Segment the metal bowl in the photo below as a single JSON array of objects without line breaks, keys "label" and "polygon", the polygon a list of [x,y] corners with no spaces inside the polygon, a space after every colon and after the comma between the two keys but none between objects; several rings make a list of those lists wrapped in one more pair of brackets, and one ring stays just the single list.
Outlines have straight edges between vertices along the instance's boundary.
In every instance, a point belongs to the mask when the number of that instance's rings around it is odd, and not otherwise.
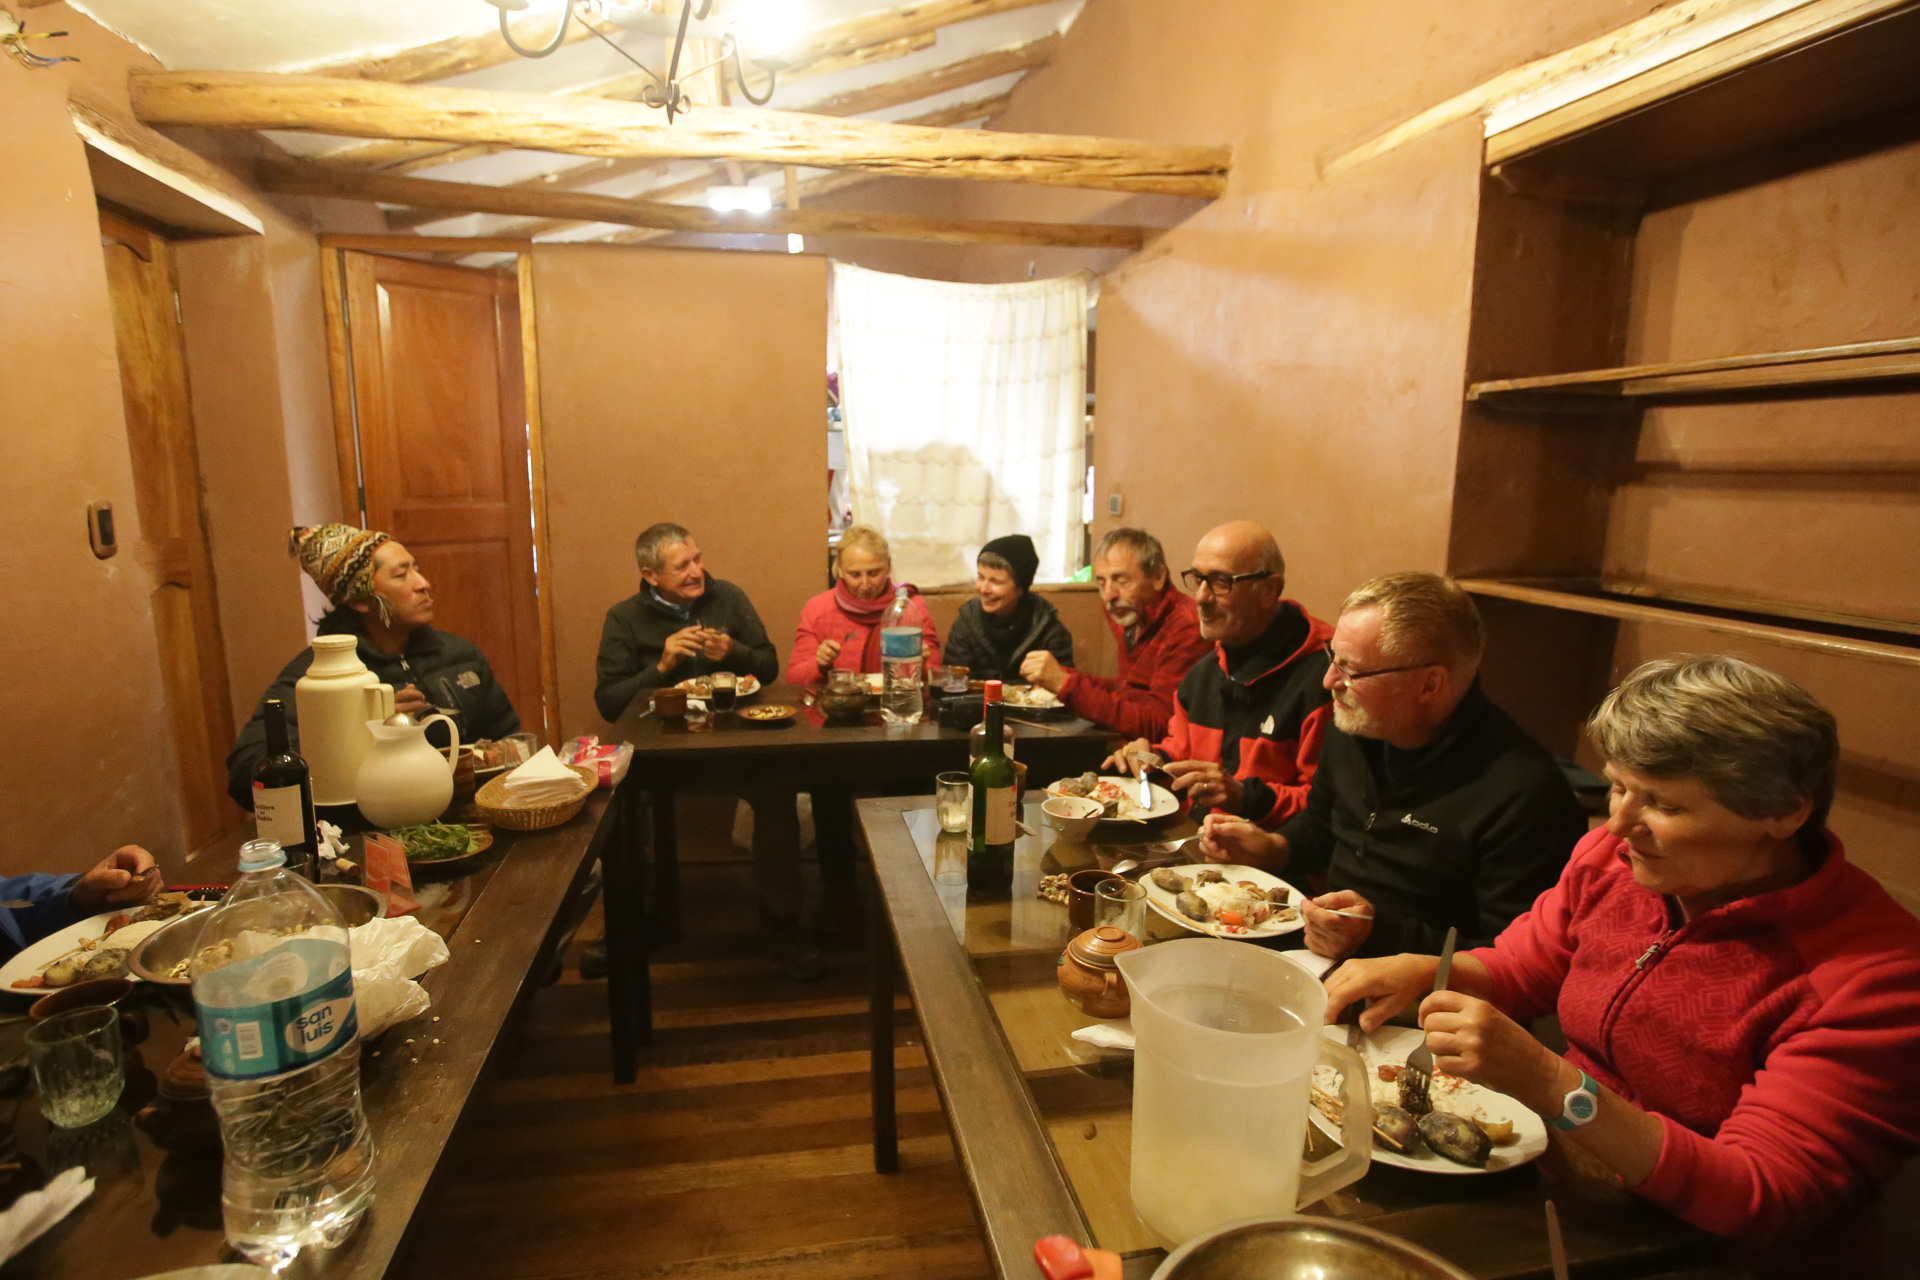
[{"label": "metal bowl", "polygon": [[[129,960],[129,969],[140,978],[164,988],[187,990],[190,980],[168,976],[177,965],[194,951],[207,910],[182,916],[154,932],[134,950]],[[316,886],[350,928],[384,915],[386,907],[385,895],[364,886],[336,883]]]},{"label": "metal bowl", "polygon": [[1255,1275],[1263,1280],[1427,1280],[1471,1280],[1469,1274],[1429,1252],[1378,1230],[1332,1218],[1297,1215],[1284,1217],[1250,1219],[1222,1226],[1186,1242],[1171,1253],[1153,1274],[1152,1280],[1241,1280]]}]

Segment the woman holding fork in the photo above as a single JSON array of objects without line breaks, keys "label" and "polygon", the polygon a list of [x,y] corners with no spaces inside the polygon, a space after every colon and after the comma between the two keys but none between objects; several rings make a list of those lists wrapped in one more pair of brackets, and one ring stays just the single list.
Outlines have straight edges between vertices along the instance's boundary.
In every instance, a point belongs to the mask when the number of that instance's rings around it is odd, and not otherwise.
[{"label": "woman holding fork", "polygon": [[[1438,1070],[1514,1096],[1639,1195],[1707,1231],[1736,1241],[1763,1272],[1819,1263],[1822,1274],[1873,1275],[1881,1271],[1868,1205],[1920,1137],[1920,924],[1847,857],[1825,820],[1834,794],[1838,749],[1834,718],[1801,687],[1733,657],[1693,656],[1644,663],[1603,701],[1588,724],[1611,784],[1609,821],[1580,842],[1559,881],[1490,945],[1457,955],[1448,990],[1427,995],[1418,1011]],[[1436,957],[1406,955],[1349,962],[1328,979],[1330,1021],[1362,999],[1361,1025],[1370,1032],[1431,988]],[[1557,1012],[1569,1049],[1555,1055],[1523,1029],[1532,1019]]]}]

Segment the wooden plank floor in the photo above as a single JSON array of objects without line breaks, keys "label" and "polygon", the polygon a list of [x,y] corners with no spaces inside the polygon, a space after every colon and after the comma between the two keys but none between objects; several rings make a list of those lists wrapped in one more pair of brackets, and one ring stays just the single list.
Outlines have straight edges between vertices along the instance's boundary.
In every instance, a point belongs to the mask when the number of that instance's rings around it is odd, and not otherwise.
[{"label": "wooden plank floor", "polygon": [[[750,948],[755,915],[747,857],[727,842],[732,807],[710,800],[681,802],[685,941],[654,954],[655,1045],[642,1052],[639,1079],[629,1087],[611,1083],[604,983],[579,981],[576,945],[561,983],[539,993],[524,1024],[462,1126],[396,1275],[459,1275],[465,1280],[549,1280],[612,1277],[826,1280],[910,1276],[927,1280],[964,1280],[991,1275],[905,997],[895,1017],[902,1171],[880,1176],[871,1167],[864,952],[851,948],[830,953],[831,973],[819,984],[790,983]],[[579,937],[600,936],[598,908]]]}]

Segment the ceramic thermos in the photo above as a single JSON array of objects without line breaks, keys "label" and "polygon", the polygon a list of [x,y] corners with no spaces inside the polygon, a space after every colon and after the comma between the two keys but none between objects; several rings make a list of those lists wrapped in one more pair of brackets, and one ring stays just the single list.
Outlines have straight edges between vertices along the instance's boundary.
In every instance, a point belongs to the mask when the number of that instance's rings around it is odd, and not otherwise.
[{"label": "ceramic thermos", "polygon": [[[445,714],[434,714],[415,724],[387,724],[370,720],[366,726],[375,743],[359,767],[355,785],[356,801],[363,816],[373,825],[388,829],[433,821],[443,813],[452,799],[454,774],[459,758],[459,733],[453,721]],[[427,726],[437,720],[446,723],[452,742],[445,756],[427,740]]]},{"label": "ceramic thermos", "polygon": [[373,736],[367,726],[368,720],[382,721],[394,713],[392,686],[382,684],[358,657],[355,636],[317,636],[313,643],[314,658],[307,672],[295,683],[298,749],[309,765],[314,805],[335,806],[355,803],[358,767],[373,748]]}]

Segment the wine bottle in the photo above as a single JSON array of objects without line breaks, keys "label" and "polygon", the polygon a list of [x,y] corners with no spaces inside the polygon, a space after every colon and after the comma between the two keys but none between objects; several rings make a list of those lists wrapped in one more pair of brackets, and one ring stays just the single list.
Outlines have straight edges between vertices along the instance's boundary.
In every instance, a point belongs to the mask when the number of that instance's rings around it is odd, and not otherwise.
[{"label": "wine bottle", "polygon": [[257,839],[276,841],[286,853],[287,865],[312,881],[318,880],[318,839],[309,769],[305,760],[291,749],[285,707],[280,699],[267,699],[263,705],[268,755],[254,769],[252,787]]},{"label": "wine bottle", "polygon": [[987,681],[985,688],[985,730],[982,754],[971,770],[973,800],[969,884],[1011,884],[1017,817],[1016,770],[1003,748],[1004,712],[1001,681]]}]

